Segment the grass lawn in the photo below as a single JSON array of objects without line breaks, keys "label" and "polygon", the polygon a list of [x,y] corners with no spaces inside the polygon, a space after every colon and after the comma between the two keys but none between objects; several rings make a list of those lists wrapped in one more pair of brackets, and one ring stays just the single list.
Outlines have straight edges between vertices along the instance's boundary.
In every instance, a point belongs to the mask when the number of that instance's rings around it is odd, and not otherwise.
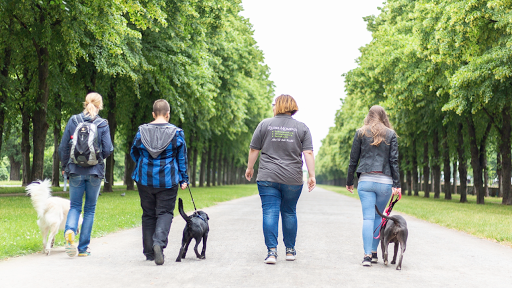
[{"label": "grass lawn", "polygon": [[[424,193],[421,191],[419,197],[403,195],[401,200],[395,204],[393,211],[398,211],[445,227],[462,231],[483,238],[499,242],[505,245],[512,246],[512,206],[507,206],[501,205],[501,198],[489,197],[485,198],[485,205],[476,205],[476,196],[468,195],[468,199],[469,203],[459,203],[460,195],[452,195],[453,200],[444,200],[444,194],[441,192],[441,199],[433,199],[433,193],[430,193],[430,198],[423,198]],[[323,185],[319,187],[358,199],[357,191],[352,195],[343,187]]]},{"label": "grass lawn", "polygon": [[[42,251],[42,240],[40,230],[36,223],[37,215],[32,205],[29,197],[22,196],[18,197],[0,197],[0,259]],[[98,200],[92,237],[100,237],[119,230],[140,226],[142,211],[140,207],[140,199],[137,191],[118,190],[112,193],[103,193]],[[246,196],[257,194],[257,185],[234,185],[228,186],[196,188],[192,189],[195,202],[198,209],[215,205],[220,202],[227,201]],[[193,207],[188,190],[180,190],[178,196],[184,200],[184,211],[192,211]],[[63,233],[57,233],[55,246],[64,246],[64,241]],[[180,217],[176,207],[174,215]],[[127,192],[124,198],[119,195],[123,192]],[[67,197],[62,194],[58,197]]]},{"label": "grass lawn", "polygon": [[[26,187],[0,187],[0,194],[7,194],[22,193],[26,193],[25,188]],[[126,190],[126,185],[116,185],[112,187],[114,191],[119,191]],[[63,191],[63,183],[60,183],[61,187],[52,187],[52,191],[55,192],[59,192]],[[67,191],[69,191],[69,187],[68,185]],[[21,185],[21,181],[20,184],[18,185]],[[12,181],[9,182],[12,183]]]}]

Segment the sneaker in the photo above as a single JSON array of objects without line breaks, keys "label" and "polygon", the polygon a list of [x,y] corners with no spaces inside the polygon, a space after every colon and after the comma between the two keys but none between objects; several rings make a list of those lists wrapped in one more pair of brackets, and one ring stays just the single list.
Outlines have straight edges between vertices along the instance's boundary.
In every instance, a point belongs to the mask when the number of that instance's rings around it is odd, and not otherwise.
[{"label": "sneaker", "polygon": [[372,252],[372,256],[371,263],[378,263],[378,259],[377,254],[376,252]]},{"label": "sneaker", "polygon": [[371,267],[372,265],[372,261],[371,263],[372,258],[368,255],[365,255],[363,262],[362,260],[362,265],[364,266]]},{"label": "sneaker", "polygon": [[293,248],[286,248],[286,260],[289,261],[294,261],[296,257],[296,250]]},{"label": "sneaker", "polygon": [[70,257],[74,257],[78,255],[78,251],[77,246],[74,241],[75,239],[75,233],[71,230],[67,230],[65,233],[65,250],[68,256]]},{"label": "sneaker", "polygon": [[91,255],[90,251],[88,248],[86,251],[80,252],[78,253],[78,257],[87,257]]},{"label": "sneaker", "polygon": [[158,245],[154,245],[156,246],[153,246],[154,255],[155,263],[156,265],[160,265],[164,264],[164,257],[162,249],[162,247]]},{"label": "sneaker", "polygon": [[275,250],[268,250],[268,253],[266,259],[263,261],[267,264],[276,264],[277,260],[277,251]]}]

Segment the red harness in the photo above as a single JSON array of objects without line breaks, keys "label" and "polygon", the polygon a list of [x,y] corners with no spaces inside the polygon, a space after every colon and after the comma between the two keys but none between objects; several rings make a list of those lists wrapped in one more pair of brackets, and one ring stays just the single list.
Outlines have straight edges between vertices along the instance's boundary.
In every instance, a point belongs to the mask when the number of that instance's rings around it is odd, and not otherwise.
[{"label": "red harness", "polygon": [[[391,200],[388,207],[386,208],[384,212],[387,215],[385,216],[389,216],[394,206],[401,198],[401,191],[395,200],[393,200],[394,196],[394,194],[391,198]],[[380,237],[380,229],[379,227],[385,228],[385,227],[387,223],[387,219],[383,218],[382,219],[382,220],[378,227],[374,230],[374,235],[376,231],[379,230],[379,234],[376,238],[375,236],[374,239],[379,239]]]}]

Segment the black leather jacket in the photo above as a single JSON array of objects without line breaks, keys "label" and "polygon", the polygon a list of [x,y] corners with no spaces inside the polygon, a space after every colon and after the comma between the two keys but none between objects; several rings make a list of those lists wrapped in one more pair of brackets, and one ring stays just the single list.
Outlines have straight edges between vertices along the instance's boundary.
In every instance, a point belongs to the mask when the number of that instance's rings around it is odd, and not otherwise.
[{"label": "black leather jacket", "polygon": [[391,176],[393,180],[393,187],[398,188],[400,187],[398,157],[399,154],[398,149],[397,136],[395,132],[391,130],[388,130],[384,141],[381,142],[379,146],[370,145],[373,141],[373,137],[359,136],[357,130],[354,138],[350,156],[350,160],[347,179],[347,186],[353,185],[354,181],[354,172],[358,173],[358,179],[361,173],[365,173],[377,171],[381,172],[386,175]]}]

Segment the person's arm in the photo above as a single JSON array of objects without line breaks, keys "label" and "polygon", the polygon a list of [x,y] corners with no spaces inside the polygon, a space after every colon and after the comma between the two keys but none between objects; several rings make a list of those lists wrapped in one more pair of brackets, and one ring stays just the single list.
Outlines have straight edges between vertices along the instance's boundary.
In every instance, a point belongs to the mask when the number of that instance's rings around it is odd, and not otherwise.
[{"label": "person's arm", "polygon": [[245,176],[247,180],[247,181],[251,181],[252,178],[254,173],[254,169],[253,168],[256,161],[258,157],[260,150],[253,149],[251,148],[249,152],[247,168],[246,171]]},{"label": "person's arm", "polygon": [[180,182],[181,188],[183,191],[187,186],[189,181],[189,177],[187,173],[188,160],[187,157],[187,150],[185,141],[185,137],[183,131],[178,131],[180,132],[177,132],[178,141],[178,145],[177,150],[178,148],[177,158],[176,158],[178,162],[178,169],[182,179]]},{"label": "person's arm", "polygon": [[69,148],[69,144],[73,132],[71,130],[72,117],[71,117],[68,122],[65,128],[58,150],[60,158],[62,170],[62,174],[64,175],[64,171],[69,161],[70,153]]},{"label": "person's arm", "polygon": [[310,193],[316,186],[315,169],[314,154],[312,150],[305,150],[307,151],[303,151],[303,152],[307,167],[309,176],[308,181],[308,187]]},{"label": "person's arm", "polygon": [[101,138],[102,144],[102,153],[103,159],[105,159],[112,154],[112,153],[114,149],[111,138],[109,125],[107,124],[102,134],[103,134]]},{"label": "person's arm", "polygon": [[354,138],[352,147],[351,149],[349,166],[347,174],[347,183],[346,187],[349,192],[353,194],[353,189],[354,175],[356,168],[358,164],[361,151],[361,137],[358,136],[358,131],[356,131]]},{"label": "person's arm", "polygon": [[137,142],[140,137],[140,133],[138,131],[135,136],[131,147],[130,154],[130,155],[132,159],[135,163],[138,163],[139,157],[140,159],[140,154],[139,150],[137,146]]},{"label": "person's arm", "polygon": [[393,132],[393,135],[390,142],[389,162],[391,170],[392,177],[393,179],[393,195],[396,195],[401,193],[400,181],[399,166],[398,161],[399,155],[397,139],[396,133]]}]

